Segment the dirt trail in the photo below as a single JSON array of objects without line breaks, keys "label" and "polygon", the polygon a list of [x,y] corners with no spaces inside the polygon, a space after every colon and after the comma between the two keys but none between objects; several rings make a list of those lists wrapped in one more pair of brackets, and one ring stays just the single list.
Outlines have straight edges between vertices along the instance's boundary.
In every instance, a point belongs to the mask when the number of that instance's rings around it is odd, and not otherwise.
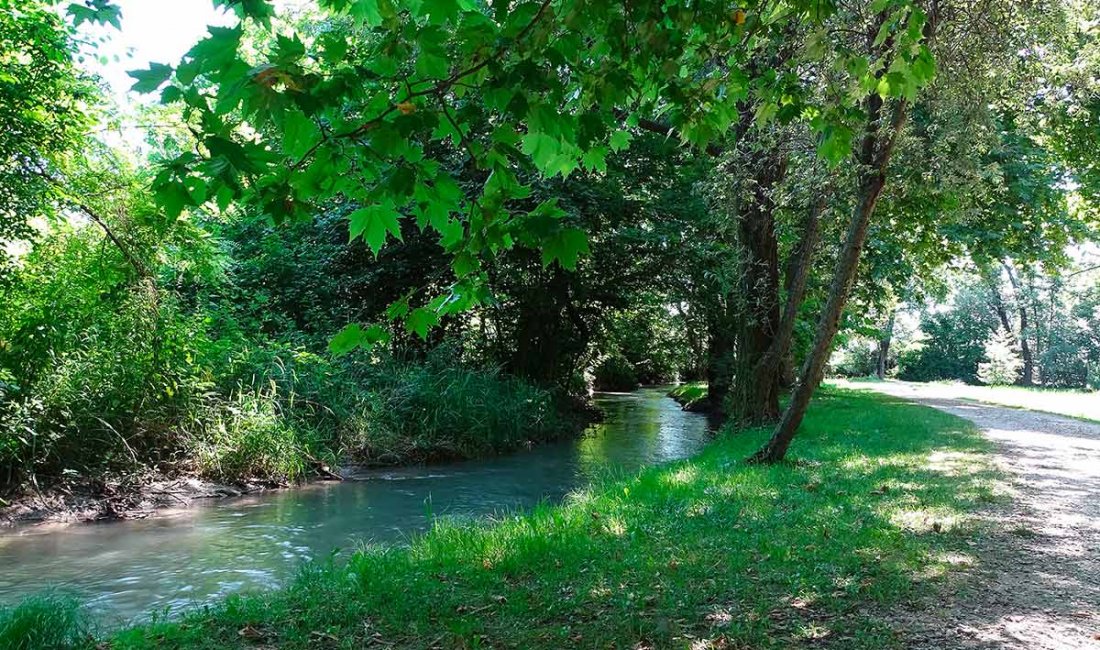
[{"label": "dirt trail", "polygon": [[977,423],[987,437],[997,443],[997,462],[1010,478],[1015,497],[1011,503],[980,514],[992,524],[973,548],[977,561],[958,589],[930,607],[899,614],[897,622],[908,648],[1100,649],[1100,424],[1048,414],[945,398],[943,388],[896,382],[858,386],[932,406]]}]

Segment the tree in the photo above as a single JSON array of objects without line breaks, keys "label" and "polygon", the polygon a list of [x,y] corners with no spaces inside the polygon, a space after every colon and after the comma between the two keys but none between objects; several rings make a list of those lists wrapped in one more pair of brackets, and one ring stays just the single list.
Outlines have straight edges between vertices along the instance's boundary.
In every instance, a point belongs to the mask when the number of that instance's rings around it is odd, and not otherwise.
[{"label": "tree", "polygon": [[[163,97],[185,103],[187,116],[203,135],[198,151],[179,158],[162,173],[158,193],[170,212],[213,199],[241,199],[262,204],[276,219],[293,217],[318,198],[342,195],[364,206],[351,219],[353,236],[364,236],[376,251],[397,231],[396,221],[407,216],[440,233],[455,261],[456,281],[449,292],[416,305],[404,300],[392,311],[417,331],[477,301],[480,259],[520,242],[542,247],[545,262],[571,267],[584,246],[584,233],[559,226],[553,201],[519,212],[512,206],[528,192],[513,168],[530,164],[547,176],[568,174],[579,166],[599,170],[607,153],[629,145],[629,127],[657,115],[682,140],[703,145],[736,121],[738,103],[751,94],[763,98],[762,109],[814,115],[813,128],[827,133],[825,151],[836,158],[847,131],[843,112],[828,104],[814,111],[796,78],[756,73],[744,65],[755,46],[784,38],[789,25],[820,20],[826,7],[815,2],[796,3],[786,15],[764,16],[754,4],[731,13],[728,20],[697,21],[699,15],[726,15],[723,4],[622,5],[548,1],[514,6],[504,3],[466,9],[429,3],[403,11],[374,11],[372,3],[326,2],[331,29],[318,37],[302,30],[277,38],[262,60],[244,62],[240,52],[241,29],[217,30],[194,49],[177,72],[163,66],[138,74],[142,88],[156,88],[175,74]],[[890,3],[902,8],[884,30],[902,37],[886,59],[918,62],[914,74],[907,65],[892,72],[899,83],[882,85],[883,92],[904,93],[909,81],[930,72],[928,51],[907,45],[904,2]],[[486,183],[473,196],[454,191],[454,178],[434,162],[442,150],[461,151],[469,167],[486,171]],[[273,12],[265,2],[239,5],[255,26],[271,25]],[[497,125],[490,134],[475,137],[470,125],[488,121]],[[857,65],[851,78],[865,82],[874,76]],[[248,139],[236,127],[245,119],[254,130]]]},{"label": "tree", "polygon": [[[857,201],[849,223],[847,235],[840,254],[827,301],[819,319],[813,343],[788,406],[769,441],[750,458],[754,462],[776,462],[782,460],[801,423],[812,396],[823,378],[825,368],[857,270],[871,218],[886,183],[888,167],[897,140],[905,121],[909,102],[921,84],[930,80],[932,73],[930,68],[913,79],[901,82],[914,84],[898,94],[898,99],[889,99],[890,95],[877,89],[864,99],[863,112],[865,119],[862,138],[857,153]],[[887,54],[883,47],[890,38],[879,38],[890,17],[880,13],[865,29],[867,53],[874,61]],[[916,41],[933,35],[938,17],[934,12],[929,21],[924,13],[913,9],[908,37]],[[876,73],[880,85],[894,83],[884,67]]]},{"label": "tree", "polygon": [[94,86],[78,72],[70,55],[74,47],[70,28],[48,2],[12,0],[0,0],[0,95],[5,99],[0,104],[0,223],[0,245],[33,239],[35,232],[29,222],[35,217],[52,217],[56,211],[56,188],[51,179],[63,173],[84,137],[90,123],[89,106],[96,103]]},{"label": "tree", "polygon": [[987,341],[984,348],[986,361],[978,364],[978,378],[984,383],[990,385],[1006,385],[1015,383],[1020,376],[1021,370],[1024,364],[1012,333],[1000,326]]}]

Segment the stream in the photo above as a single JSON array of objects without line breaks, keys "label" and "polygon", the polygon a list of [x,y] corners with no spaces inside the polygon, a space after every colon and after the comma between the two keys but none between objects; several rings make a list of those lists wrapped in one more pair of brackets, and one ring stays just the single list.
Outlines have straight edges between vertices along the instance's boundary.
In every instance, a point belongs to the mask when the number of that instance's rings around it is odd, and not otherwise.
[{"label": "stream", "polygon": [[706,418],[684,411],[659,388],[646,388],[631,393],[597,394],[594,400],[606,416],[576,440],[539,446],[507,456],[452,464],[359,471],[351,480],[310,484],[303,487],[221,500],[198,500],[190,508],[163,512],[147,519],[61,526],[37,526],[0,534],[0,605],[16,603],[24,596],[53,588],[79,597],[98,618],[106,623],[132,621],[159,610],[172,612],[236,592],[275,587],[305,561],[324,557],[338,549],[352,549],[365,543],[405,544],[412,534],[427,530],[436,517],[477,518],[522,510],[545,500],[558,501],[571,491],[609,473],[632,472],[644,466],[687,457],[697,452],[709,438]]}]

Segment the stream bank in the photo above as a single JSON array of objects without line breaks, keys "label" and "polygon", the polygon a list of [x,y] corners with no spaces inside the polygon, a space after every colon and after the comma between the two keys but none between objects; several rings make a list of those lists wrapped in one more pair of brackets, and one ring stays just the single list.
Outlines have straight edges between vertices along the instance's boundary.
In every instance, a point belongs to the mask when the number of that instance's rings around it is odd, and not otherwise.
[{"label": "stream bank", "polygon": [[[944,577],[961,571],[956,559],[975,544],[974,513],[995,498],[987,443],[966,421],[922,407],[876,396],[825,388],[817,395],[793,449],[800,462],[760,468],[742,462],[770,433],[764,428],[720,437],[687,460],[633,472],[609,471],[598,461],[689,452],[683,433],[653,424],[702,421],[664,397],[608,396],[621,405],[607,419],[628,436],[593,435],[582,439],[565,467],[542,457],[543,447],[508,467],[445,468],[436,475],[403,474],[315,490],[287,491],[274,496],[316,495],[310,503],[256,501],[253,508],[212,508],[222,521],[184,525],[157,519],[74,529],[112,531],[115,540],[93,539],[103,551],[76,556],[72,546],[59,556],[89,586],[97,579],[104,600],[136,600],[160,579],[164,607],[187,597],[210,606],[113,630],[81,626],[58,601],[39,601],[9,612],[7,619],[45,621],[53,636],[74,639],[75,647],[157,648],[478,647],[733,647],[782,648],[824,644],[856,648],[906,647],[893,614],[919,599],[935,597]],[[318,551],[317,538],[369,525],[376,543],[313,565],[290,580],[258,569],[257,560]],[[547,477],[559,480],[573,472],[581,488],[558,504],[537,505],[523,514],[498,514],[486,525],[465,525],[472,507],[519,496]],[[120,559],[142,556],[141,544],[156,548],[156,564],[115,572]],[[398,519],[364,521],[384,510],[381,498],[401,507],[412,526],[402,528]],[[59,578],[60,569],[25,553],[37,575]],[[178,553],[183,539],[204,551],[191,557]],[[35,632],[23,626],[6,638],[19,643]],[[54,544],[80,542],[71,535],[35,547],[35,554]],[[104,602],[85,599],[86,606],[102,613]],[[412,535],[419,528],[435,521],[428,535]],[[266,577],[275,589],[259,590]]]},{"label": "stream bank", "polygon": [[346,481],[311,483],[296,489],[262,491],[234,498],[195,500],[190,508],[170,508],[144,519],[60,527],[48,526],[18,527],[0,538],[0,606],[54,586],[77,596],[90,610],[111,621],[128,621],[167,606],[174,611],[229,594],[279,585],[307,561],[326,557],[336,549],[356,549],[364,544],[403,545],[438,522],[501,516],[563,499],[568,493],[610,476],[630,474],[645,466],[695,455],[711,438],[705,417],[682,411],[660,388],[650,388],[627,394],[597,394],[594,399],[606,416],[579,438],[534,446],[513,454],[449,464],[366,469],[348,472]]}]

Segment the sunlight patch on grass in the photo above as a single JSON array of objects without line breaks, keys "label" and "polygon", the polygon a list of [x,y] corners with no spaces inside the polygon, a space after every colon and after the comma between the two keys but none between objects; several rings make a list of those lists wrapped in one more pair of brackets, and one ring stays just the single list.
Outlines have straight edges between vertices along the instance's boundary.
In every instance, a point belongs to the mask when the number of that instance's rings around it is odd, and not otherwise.
[{"label": "sunlight patch on grass", "polygon": [[941,508],[914,508],[894,510],[890,515],[890,521],[899,528],[918,534],[933,533],[944,533],[949,532],[957,526],[963,516],[957,512]]},{"label": "sunlight patch on grass", "polygon": [[689,464],[664,474],[662,478],[663,483],[670,486],[680,486],[695,482],[699,477],[699,469],[694,465]]}]

